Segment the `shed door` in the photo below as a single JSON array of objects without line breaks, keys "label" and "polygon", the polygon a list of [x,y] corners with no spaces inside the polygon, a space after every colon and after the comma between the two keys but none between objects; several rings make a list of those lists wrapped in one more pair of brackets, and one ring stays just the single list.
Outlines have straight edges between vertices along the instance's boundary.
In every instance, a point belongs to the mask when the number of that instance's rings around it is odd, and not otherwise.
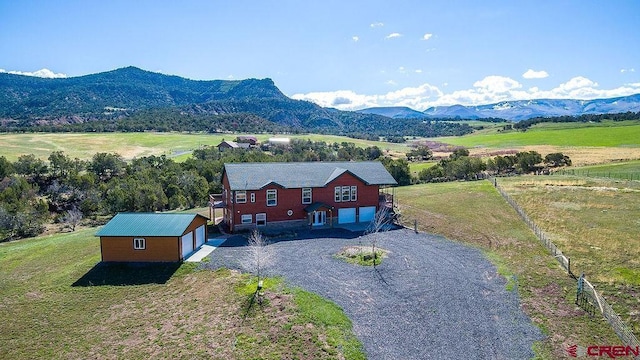
[{"label": "shed door", "polygon": [[206,241],[205,236],[205,226],[203,225],[199,227],[198,227],[195,232],[196,240],[196,248],[198,248],[203,245]]},{"label": "shed door", "polygon": [[355,223],[356,221],[356,208],[344,208],[342,209],[338,209],[338,223],[340,224],[351,223]]},{"label": "shed door", "polygon": [[359,221],[362,222],[369,222],[373,220],[375,215],[376,210],[375,206],[370,206],[372,207],[360,207],[359,210]]},{"label": "shed door", "polygon": [[182,236],[181,240],[182,248],[182,257],[183,259],[187,257],[192,251],[193,253],[193,234],[194,233],[190,232],[189,233],[183,236]]}]

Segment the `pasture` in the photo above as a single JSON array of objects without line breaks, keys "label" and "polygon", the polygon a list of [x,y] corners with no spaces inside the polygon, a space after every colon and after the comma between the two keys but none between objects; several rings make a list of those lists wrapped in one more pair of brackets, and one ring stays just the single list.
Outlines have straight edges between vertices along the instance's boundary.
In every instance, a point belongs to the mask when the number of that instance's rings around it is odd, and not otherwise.
[{"label": "pasture", "polygon": [[264,306],[247,307],[256,284],[250,277],[226,270],[213,271],[198,270],[194,264],[161,264],[142,267],[113,266],[108,268],[96,266],[100,260],[100,241],[93,236],[97,228],[88,229],[0,244],[0,354],[3,359],[69,358],[86,359],[119,358],[207,358],[230,359],[263,358],[330,358],[364,359],[360,343],[352,334],[350,321],[337,306],[313,294],[297,289],[286,288],[279,279],[267,279]]},{"label": "pasture", "polygon": [[640,240],[637,235],[640,230],[640,182],[573,176],[547,176],[543,177],[526,176],[500,179],[499,183],[526,212],[530,218],[540,226],[565,255],[571,258],[573,272],[577,274],[584,273],[596,286],[612,304],[614,308],[632,327],[636,334],[640,333],[640,249]]},{"label": "pasture", "polygon": [[400,207],[402,222],[412,229],[416,220],[420,230],[437,234],[481,248],[507,279],[507,288],[519,292],[524,310],[548,337],[535,347],[540,357],[549,359],[564,358],[566,345],[576,343],[616,343],[620,342],[604,319],[590,316],[575,306],[576,282],[568,276],[511,208],[488,181],[475,181],[417,185],[397,188],[396,195]]},{"label": "pasture", "polygon": [[[62,151],[72,158],[78,158],[82,160],[90,159],[97,152],[118,153],[126,159],[154,155],[158,156],[163,155],[180,160],[186,159],[194,149],[204,146],[215,146],[223,140],[234,140],[238,134],[159,133],[149,132],[140,133],[50,133],[0,134],[0,156],[4,156],[10,161],[15,161],[20,155],[32,154],[44,160],[54,151]],[[362,140],[341,136],[309,134],[297,135],[276,135],[260,134],[256,137],[262,142],[266,141],[271,137],[288,137],[292,139],[332,142],[350,142],[360,147],[377,146],[389,152],[402,154],[409,150],[405,144],[395,144],[386,142]]]}]

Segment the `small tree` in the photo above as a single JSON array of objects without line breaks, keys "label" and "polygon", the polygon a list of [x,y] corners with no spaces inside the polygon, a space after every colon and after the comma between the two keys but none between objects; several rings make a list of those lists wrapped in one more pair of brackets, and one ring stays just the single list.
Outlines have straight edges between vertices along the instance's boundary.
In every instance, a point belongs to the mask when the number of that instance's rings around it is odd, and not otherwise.
[{"label": "small tree", "polygon": [[256,275],[258,283],[256,293],[260,290],[263,273],[269,267],[273,265],[275,256],[272,248],[268,246],[268,244],[266,240],[258,230],[254,229],[248,239],[248,245],[247,254],[241,261],[241,266],[246,270]]},{"label": "small tree", "polygon": [[391,222],[389,214],[389,209],[385,206],[381,206],[379,210],[375,214],[373,219],[366,233],[369,237],[371,242],[372,253],[373,261],[373,267],[377,266],[377,247],[379,239],[379,233],[385,231],[387,226]]},{"label": "small tree", "polygon": [[75,232],[76,227],[80,221],[83,217],[83,216],[82,212],[77,208],[75,207],[68,211],[67,211],[63,219],[64,223],[70,226],[73,232],[74,230]]}]

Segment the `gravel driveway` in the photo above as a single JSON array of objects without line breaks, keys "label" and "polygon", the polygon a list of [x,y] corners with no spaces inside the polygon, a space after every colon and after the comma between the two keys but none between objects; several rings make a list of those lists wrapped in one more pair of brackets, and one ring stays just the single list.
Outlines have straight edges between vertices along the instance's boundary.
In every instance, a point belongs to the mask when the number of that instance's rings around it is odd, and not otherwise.
[{"label": "gravel driveway", "polygon": [[[348,245],[369,245],[369,239],[342,229],[307,232],[297,235],[295,240],[281,241],[271,244],[276,254],[276,261],[269,273],[283,276],[289,284],[317,293],[341,306],[353,323],[354,332],[363,343],[368,359],[526,359],[534,356],[531,347],[534,341],[542,339],[542,334],[520,309],[517,293],[505,291],[505,279],[497,275],[495,267],[483,257],[480,251],[443,238],[403,229],[380,233],[379,246],[391,252],[377,269],[349,264],[332,256]],[[234,236],[211,254],[211,261],[204,266],[212,268],[225,267],[239,269],[238,260],[244,253],[244,238]]]}]

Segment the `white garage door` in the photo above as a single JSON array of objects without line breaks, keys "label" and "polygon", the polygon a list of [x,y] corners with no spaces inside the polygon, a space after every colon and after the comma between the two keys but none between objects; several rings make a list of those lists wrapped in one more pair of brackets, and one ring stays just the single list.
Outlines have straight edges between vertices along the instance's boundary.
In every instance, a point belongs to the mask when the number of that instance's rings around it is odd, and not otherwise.
[{"label": "white garage door", "polygon": [[370,206],[372,207],[360,207],[359,210],[359,221],[362,222],[369,222],[373,220],[375,215],[376,210],[375,206]]},{"label": "white garage door", "polygon": [[356,208],[344,208],[338,210],[338,223],[340,224],[351,223],[355,223],[356,221]]},{"label": "white garage door", "polygon": [[198,227],[195,232],[196,240],[196,248],[198,248],[203,245],[206,241],[205,236],[205,226],[203,225],[199,227]]},{"label": "white garage door", "polygon": [[193,237],[192,232],[189,232],[189,233],[183,236],[182,236],[181,240],[182,248],[182,257],[183,259],[192,252],[193,252]]}]

